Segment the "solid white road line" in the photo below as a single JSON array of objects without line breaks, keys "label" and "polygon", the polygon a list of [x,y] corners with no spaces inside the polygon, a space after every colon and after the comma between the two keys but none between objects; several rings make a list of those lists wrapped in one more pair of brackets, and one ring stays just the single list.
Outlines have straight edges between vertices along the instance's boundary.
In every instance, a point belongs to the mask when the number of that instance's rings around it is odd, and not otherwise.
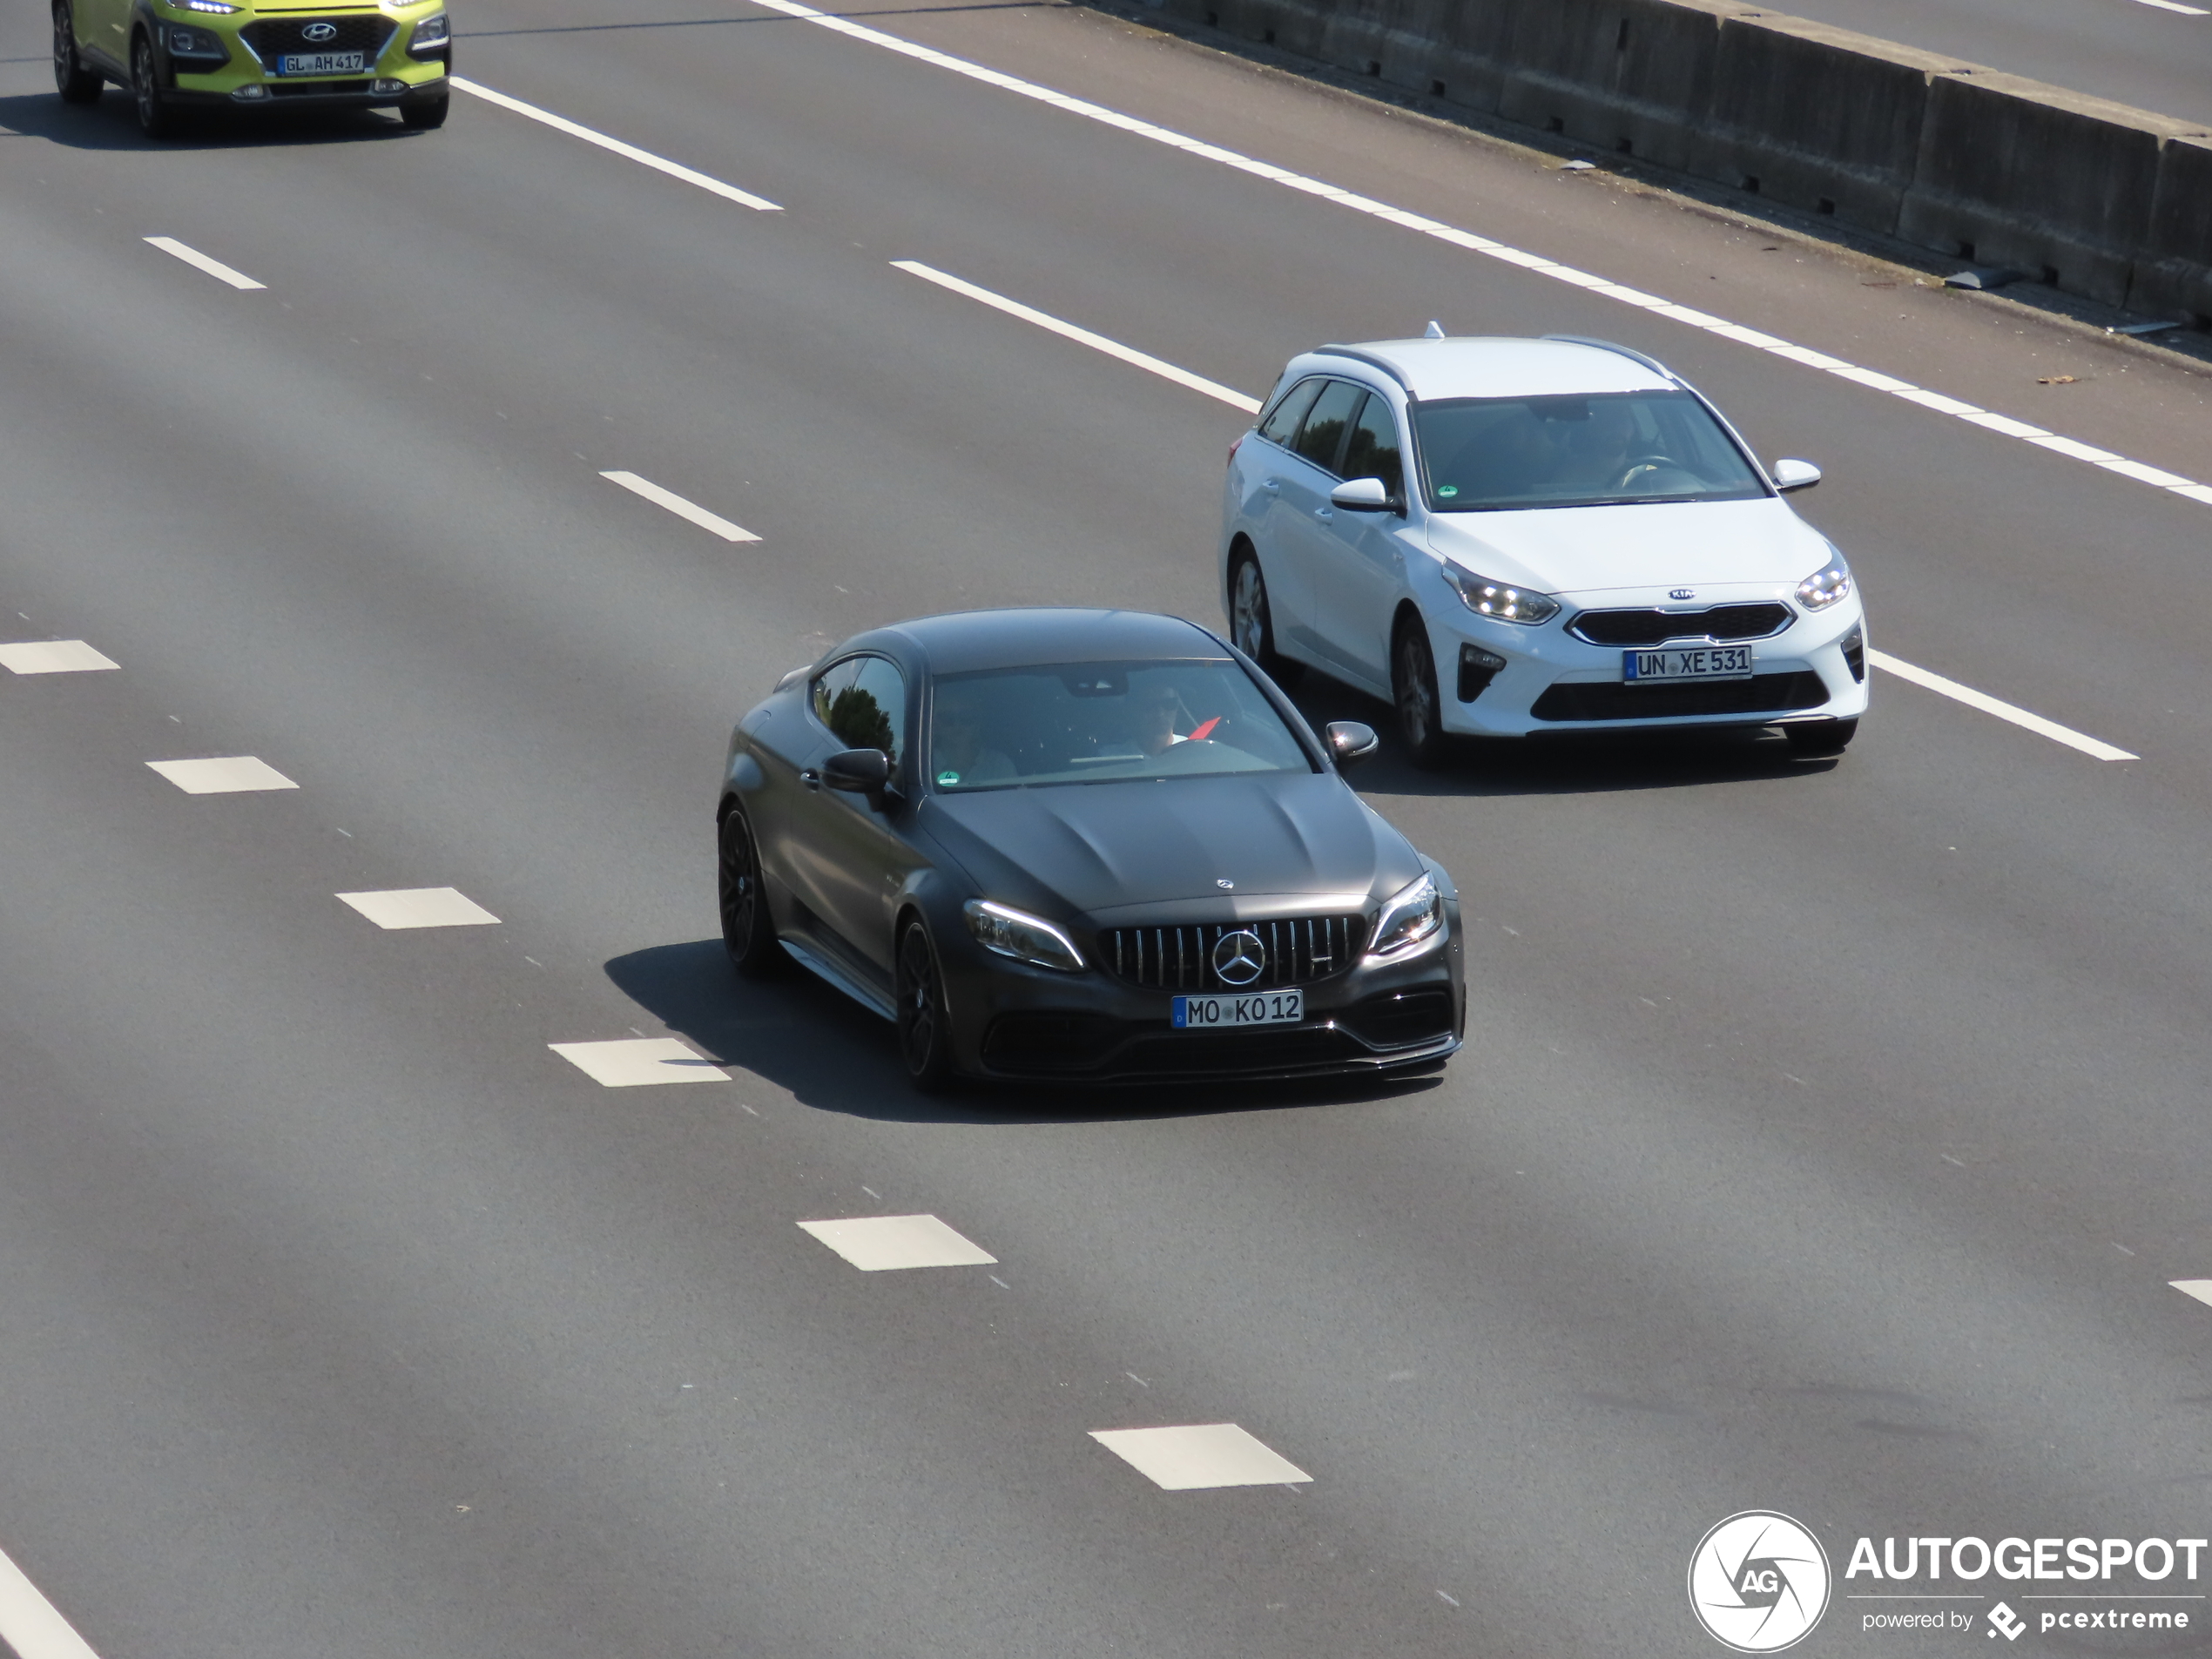
[{"label": "solid white road line", "polygon": [[1237,1425],[1224,1424],[1092,1432],[1089,1436],[1133,1466],[1163,1490],[1185,1490],[1261,1485],[1286,1485],[1310,1481],[1312,1478]]},{"label": "solid white road line", "polygon": [[388,930],[462,926],[496,925],[501,920],[451,887],[430,889],[367,891],[338,894],[334,896],[381,927]]},{"label": "solid white road line", "polygon": [[865,1271],[994,1264],[998,1260],[932,1214],[804,1221],[796,1224],[857,1268]]},{"label": "solid white road line", "polygon": [[0,666],[19,675],[108,671],[117,669],[119,665],[82,640],[56,640],[0,644]]},{"label": "solid white road line", "polygon": [[296,789],[300,786],[254,756],[150,761],[145,764],[185,792],[194,794]]},{"label": "solid white road line", "polygon": [[750,208],[765,212],[780,212],[780,205],[599,132],[465,78],[451,77],[449,84],[455,88],[648,167]]},{"label": "solid white road line", "polygon": [[0,1554],[0,1637],[20,1659],[99,1659],[96,1653],[7,1556]]},{"label": "solid white road line", "polygon": [[242,291],[265,289],[265,285],[174,239],[166,237],[148,237],[144,239],[150,245]]},{"label": "solid white road line", "polygon": [[755,0],[755,3],[1107,125],[1567,284],[1692,327],[2210,506],[2212,486],[2168,472],[1791,342],[1318,180],[814,9],[794,0]]},{"label": "solid white road line", "polygon": [[2133,760],[2139,756],[2080,733],[1939,675],[1871,649],[1866,653],[1868,663],[1891,674],[2101,760]]},{"label": "solid white road line", "polygon": [[1261,403],[1236,390],[912,260],[894,261],[893,266],[1001,311],[1248,413],[1257,415]]},{"label": "solid white road line", "polygon": [[728,1082],[732,1080],[726,1072],[675,1038],[651,1038],[549,1044],[549,1048],[607,1088],[670,1083]]},{"label": "solid white road line", "polygon": [[603,471],[599,475],[732,543],[759,542],[759,536],[633,473],[626,471]]}]

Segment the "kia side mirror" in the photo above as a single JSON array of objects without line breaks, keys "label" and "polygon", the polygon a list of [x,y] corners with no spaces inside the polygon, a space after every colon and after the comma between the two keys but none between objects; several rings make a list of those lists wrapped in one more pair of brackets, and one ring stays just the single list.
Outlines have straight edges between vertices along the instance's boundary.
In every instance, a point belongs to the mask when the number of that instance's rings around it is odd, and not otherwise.
[{"label": "kia side mirror", "polygon": [[1372,476],[1345,481],[1335,487],[1330,496],[1332,504],[1345,510],[1363,512],[1393,512],[1401,510],[1401,502],[1391,495],[1380,478]]},{"label": "kia side mirror", "polygon": [[1379,736],[1369,725],[1355,721],[1343,720],[1330,723],[1326,728],[1326,740],[1332,754],[1340,766],[1353,764],[1376,752],[1379,746]]},{"label": "kia side mirror", "polygon": [[822,764],[821,772],[823,784],[832,790],[864,794],[873,806],[880,807],[890,780],[890,762],[883,750],[861,747],[832,754]]},{"label": "kia side mirror", "polygon": [[1777,491],[1785,494],[1811,488],[1818,484],[1824,477],[1821,469],[1812,463],[1800,459],[1782,459],[1776,462],[1771,469],[1771,476]]}]

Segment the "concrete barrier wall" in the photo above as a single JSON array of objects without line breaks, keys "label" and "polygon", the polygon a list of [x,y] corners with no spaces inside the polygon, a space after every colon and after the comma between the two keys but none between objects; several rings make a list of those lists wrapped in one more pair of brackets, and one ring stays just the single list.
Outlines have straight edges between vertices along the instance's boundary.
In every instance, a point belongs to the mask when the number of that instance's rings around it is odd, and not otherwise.
[{"label": "concrete barrier wall", "polygon": [[2077,294],[2168,315],[2212,316],[2212,134],[2185,123],[1731,0],[1144,0],[1173,18],[1274,46],[1404,91],[1763,196],[1979,265],[2007,266]]}]

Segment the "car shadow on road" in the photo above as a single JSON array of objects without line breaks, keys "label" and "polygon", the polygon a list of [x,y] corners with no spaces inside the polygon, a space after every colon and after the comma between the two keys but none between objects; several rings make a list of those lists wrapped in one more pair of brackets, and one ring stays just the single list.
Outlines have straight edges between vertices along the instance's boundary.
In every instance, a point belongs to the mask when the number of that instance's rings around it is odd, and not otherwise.
[{"label": "car shadow on road", "polygon": [[128,95],[111,86],[100,100],[90,106],[65,105],[52,92],[0,96],[0,138],[22,135],[80,150],[168,152],[384,141],[420,136],[383,112],[365,109],[230,113],[221,109],[185,112],[177,137],[149,140],[138,130]]},{"label": "car shadow on road", "polygon": [[1777,731],[1742,728],[1565,733],[1529,739],[1460,740],[1442,766],[1430,772],[1413,765],[1397,734],[1394,710],[1370,696],[1309,671],[1289,695],[1317,732],[1333,720],[1357,720],[1372,726],[1382,738],[1381,752],[1347,772],[1347,780],[1365,795],[1482,797],[1608,793],[1726,783],[1789,782],[1834,770],[1838,759],[1799,757]]},{"label": "car shadow on road", "polygon": [[1433,1073],[1391,1081],[1358,1079],[1260,1084],[1158,1085],[1092,1089],[977,1082],[938,1097],[920,1096],[907,1085],[891,1025],[798,968],[767,982],[741,980],[731,970],[718,938],[652,947],[612,959],[604,966],[611,982],[657,1020],[717,1062],[757,1075],[811,1109],[888,1122],[995,1124],[1139,1121],[1309,1106],[1345,1106],[1401,1099],[1440,1086]]}]

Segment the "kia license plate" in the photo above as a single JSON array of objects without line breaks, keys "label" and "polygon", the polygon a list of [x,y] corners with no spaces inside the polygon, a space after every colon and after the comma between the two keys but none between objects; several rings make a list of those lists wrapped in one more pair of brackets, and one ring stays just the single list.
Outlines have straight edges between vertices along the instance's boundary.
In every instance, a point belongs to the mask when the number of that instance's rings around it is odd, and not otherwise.
[{"label": "kia license plate", "polygon": [[1177,1028],[1210,1028],[1224,1027],[1298,1022],[1303,1017],[1303,992],[1298,988],[1262,993],[1202,996],[1177,996],[1172,999],[1171,1024]]},{"label": "kia license plate", "polygon": [[356,75],[365,71],[365,52],[354,51],[281,55],[278,61],[279,74],[286,76]]},{"label": "kia license plate", "polygon": [[1665,682],[1700,679],[1738,679],[1752,678],[1754,672],[1751,647],[1746,645],[1629,651],[1623,654],[1623,680],[1628,683]]}]

